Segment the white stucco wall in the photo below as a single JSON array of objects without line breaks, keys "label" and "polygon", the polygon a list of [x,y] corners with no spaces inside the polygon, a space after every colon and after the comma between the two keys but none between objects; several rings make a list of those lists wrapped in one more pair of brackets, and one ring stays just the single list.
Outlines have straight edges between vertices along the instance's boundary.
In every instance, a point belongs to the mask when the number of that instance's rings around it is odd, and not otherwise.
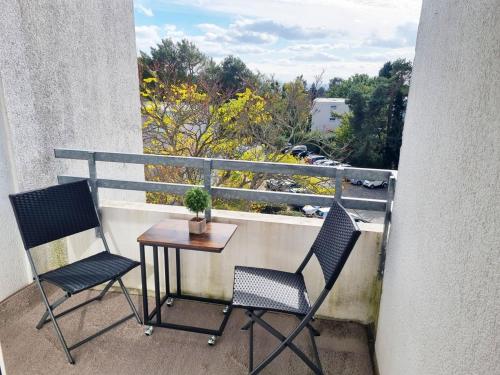
[{"label": "white stucco wall", "polygon": [[[217,210],[212,210],[213,221],[237,224],[238,228],[227,247],[219,255],[195,251],[182,251],[181,261],[182,275],[182,289],[184,293],[228,299],[232,298],[234,265],[241,265],[280,269],[286,271],[293,272],[297,269],[313,242],[323,221],[318,219]],[[373,322],[378,306],[378,295],[379,287],[377,276],[381,238],[383,226],[379,224],[361,224],[362,234],[329,298],[325,302],[317,315],[326,317],[358,321],[366,323]],[[180,207],[115,201],[104,201],[101,209],[106,236],[113,252],[139,260],[139,249],[137,237],[157,222],[165,218],[188,219],[193,216],[184,207]],[[100,240],[94,240],[93,232],[89,231],[70,238],[69,247],[70,262],[103,250]],[[324,286],[324,279],[318,263],[315,259],[305,271],[306,282],[313,301]],[[123,278],[126,285],[137,290],[141,288],[140,270],[136,269]],[[152,257],[152,247],[146,247],[148,269],[148,286],[151,290],[154,284]],[[175,260],[174,251],[170,249],[170,286],[175,289]],[[160,275],[164,275],[163,270],[162,248],[160,251]],[[94,241],[93,245],[88,247],[89,241]],[[162,289],[165,282],[161,279]]]},{"label": "white stucco wall", "polygon": [[[132,0],[86,1],[39,0],[0,0],[0,80],[3,86],[0,92],[2,136],[0,143],[0,205],[2,221],[9,224],[0,226],[0,236],[3,240],[0,246],[0,301],[29,280],[30,274],[25,266],[24,255],[7,197],[8,193],[55,184],[57,174],[88,175],[86,162],[66,162],[54,159],[53,149],[57,147],[134,152],[142,152],[141,126]],[[142,166],[115,166],[98,165],[98,170],[110,178],[126,176],[136,180],[144,179]],[[109,192],[103,191],[103,195],[132,200],[144,200],[144,193]],[[37,250],[36,255],[41,270],[47,269],[47,254],[39,254]]]},{"label": "white stucco wall", "polygon": [[386,263],[376,344],[378,367],[382,375],[500,374],[499,338],[500,292],[500,7],[499,0],[465,1],[441,0],[424,0],[416,48],[416,55],[404,132],[393,218]]},{"label": "white stucco wall", "polygon": [[324,132],[333,130],[339,126],[341,122],[340,118],[331,119],[332,112],[342,115],[349,112],[349,108],[344,99],[342,98],[318,98],[314,100],[311,112],[311,129]]}]

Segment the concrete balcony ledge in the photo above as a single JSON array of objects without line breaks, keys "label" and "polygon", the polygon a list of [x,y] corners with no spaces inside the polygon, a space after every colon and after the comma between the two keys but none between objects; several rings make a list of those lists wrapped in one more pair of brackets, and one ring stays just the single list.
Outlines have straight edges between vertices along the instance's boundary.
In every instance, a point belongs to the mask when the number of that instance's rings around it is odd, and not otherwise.
[{"label": "concrete balcony ledge", "polygon": [[[183,293],[230,300],[232,295],[233,271],[235,265],[240,265],[279,269],[285,271],[294,272],[312,244],[323,222],[321,219],[218,210],[212,210],[212,221],[238,224],[238,229],[228,245],[221,254],[212,254],[195,251],[183,251],[181,260]],[[362,234],[332,292],[317,314],[321,317],[355,321],[367,324],[376,321],[380,288],[377,276],[383,225],[360,223]],[[105,232],[113,252],[139,260],[139,248],[136,240],[138,236],[158,221],[165,218],[188,219],[193,215],[183,207],[116,201],[102,201],[100,207]],[[72,262],[100,250],[99,242],[95,240],[94,233],[90,231],[74,236],[68,240],[68,259]],[[318,262],[313,262],[304,273],[310,296],[314,300],[323,287],[324,280]],[[130,273],[124,280],[127,286],[139,292],[141,284],[139,269]],[[148,265],[148,287],[153,285],[151,247],[146,247],[146,258]],[[171,271],[175,269],[175,260],[172,253],[169,258]],[[170,286],[175,289],[175,274],[171,272]],[[160,265],[164,263],[160,251]],[[164,282],[161,278],[160,283],[163,288]],[[159,275],[164,275],[161,267]]]}]

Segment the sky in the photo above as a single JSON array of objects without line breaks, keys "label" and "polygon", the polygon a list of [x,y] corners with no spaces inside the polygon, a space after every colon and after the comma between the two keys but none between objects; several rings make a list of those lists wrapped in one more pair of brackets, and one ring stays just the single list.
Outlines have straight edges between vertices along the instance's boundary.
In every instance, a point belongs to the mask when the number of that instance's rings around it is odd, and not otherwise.
[{"label": "sky", "polygon": [[329,79],[335,77],[346,78],[355,73],[375,75],[386,61],[402,58],[413,60],[418,23],[422,0],[198,0],[134,0],[135,25],[137,50],[147,52],[163,38],[170,38],[176,41],[188,38],[203,52],[218,62],[228,55],[239,56],[251,69],[287,82],[302,74],[308,82],[313,82],[322,75],[322,83],[327,84]]}]

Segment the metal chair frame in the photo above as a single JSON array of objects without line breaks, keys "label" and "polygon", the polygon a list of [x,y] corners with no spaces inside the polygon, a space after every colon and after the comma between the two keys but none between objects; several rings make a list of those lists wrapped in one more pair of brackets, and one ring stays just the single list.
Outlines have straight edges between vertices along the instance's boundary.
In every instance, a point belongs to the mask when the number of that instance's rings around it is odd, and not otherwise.
[{"label": "metal chair frame", "polygon": [[[40,329],[47,323],[52,321],[55,332],[62,346],[68,361],[71,365],[76,363],[71,353],[71,351],[116,327],[132,317],[136,319],[139,324],[143,324],[137,310],[130,296],[121,279],[122,275],[104,282],[107,283],[103,290],[97,296],[87,300],[77,305],[55,314],[55,309],[66,301],[72,296],[68,291],[61,297],[52,303],[50,303],[37,270],[31,252],[32,248],[26,246],[25,237],[21,229],[20,222],[16,208],[14,211],[21,234],[33,275],[34,280],[41,294],[46,310],[37,324],[35,328]],[[94,301],[101,301],[112,286],[117,281],[132,311],[132,313],[122,318],[99,331],[70,346],[68,346],[59,326],[57,322],[57,319],[82,307]],[[92,228],[96,228],[104,246],[105,252],[112,254],[105,238],[98,212],[93,201],[92,202],[99,225]],[[9,196],[14,207],[14,202],[13,198],[19,194],[14,194]],[[90,286],[79,291],[79,292],[91,289],[94,286]],[[81,181],[69,183],[70,184],[81,183]],[[89,184],[85,181],[87,188]],[[92,200],[90,193],[89,189],[89,196]],[[64,236],[59,238],[64,238],[69,236]]]},{"label": "metal chair frame", "polygon": [[[310,307],[305,315],[291,313],[286,311],[278,311],[290,315],[294,315],[301,321],[288,336],[284,335],[268,323],[262,317],[266,312],[275,310],[256,309],[243,306],[233,306],[236,308],[244,308],[249,320],[241,329],[249,331],[249,353],[248,357],[249,367],[249,374],[254,375],[259,373],[267,366],[287,348],[291,350],[316,374],[324,374],[315,340],[315,337],[321,334],[310,324],[314,319],[315,314],[330,292],[355,244],[361,233],[356,224],[340,204],[334,202],[334,206],[338,205],[350,219],[353,227],[352,235],[348,244],[344,247],[341,258],[338,262],[331,274],[328,276],[323,268],[325,279],[325,286],[314,303]],[[253,328],[256,323],[279,340],[280,344],[261,362],[254,369],[253,358],[253,345],[254,341]],[[306,328],[308,329],[314,356],[314,362],[300,349],[292,341]],[[315,252],[314,244],[296,271],[295,274],[301,274],[305,268]],[[326,218],[324,225],[327,225]]]}]

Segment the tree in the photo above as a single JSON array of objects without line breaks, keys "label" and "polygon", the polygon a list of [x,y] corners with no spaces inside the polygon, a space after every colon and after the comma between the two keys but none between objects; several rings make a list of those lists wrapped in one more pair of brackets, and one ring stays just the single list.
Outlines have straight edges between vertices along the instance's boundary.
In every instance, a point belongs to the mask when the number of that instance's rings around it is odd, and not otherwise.
[{"label": "tree", "polygon": [[139,66],[141,70],[142,78],[153,77],[152,71],[162,82],[167,82],[171,84],[186,83],[195,83],[197,76],[205,66],[208,60],[206,56],[192,43],[186,40],[175,43],[170,39],[163,39],[156,47],[152,47],[149,55],[141,51],[139,59]]},{"label": "tree", "polygon": [[403,59],[392,62],[387,62],[381,69],[378,77],[370,77],[366,75],[355,75],[333,87],[329,94],[345,94],[351,111],[349,122],[352,132],[349,158],[349,163],[361,167],[386,168],[397,169],[399,156],[409,83],[411,72],[411,63]]},{"label": "tree", "polygon": [[402,139],[402,135],[404,123],[404,117],[406,110],[406,106],[412,69],[412,63],[403,59],[399,59],[393,62],[387,62],[382,69],[379,75],[387,78],[389,82],[389,107],[387,115],[387,131],[383,157],[385,167],[390,168],[397,169],[399,161],[399,155]]},{"label": "tree", "polygon": [[220,65],[219,77],[221,90],[227,93],[233,94],[244,90],[248,87],[254,86],[256,77],[247,67],[244,62],[240,59],[231,55],[225,58]]},{"label": "tree", "polygon": [[351,93],[355,91],[359,91],[365,94],[369,93],[375,84],[376,82],[376,78],[368,76],[367,74],[355,74],[347,79],[335,78],[330,81],[329,88],[327,92],[327,96],[330,97],[347,98]]}]

